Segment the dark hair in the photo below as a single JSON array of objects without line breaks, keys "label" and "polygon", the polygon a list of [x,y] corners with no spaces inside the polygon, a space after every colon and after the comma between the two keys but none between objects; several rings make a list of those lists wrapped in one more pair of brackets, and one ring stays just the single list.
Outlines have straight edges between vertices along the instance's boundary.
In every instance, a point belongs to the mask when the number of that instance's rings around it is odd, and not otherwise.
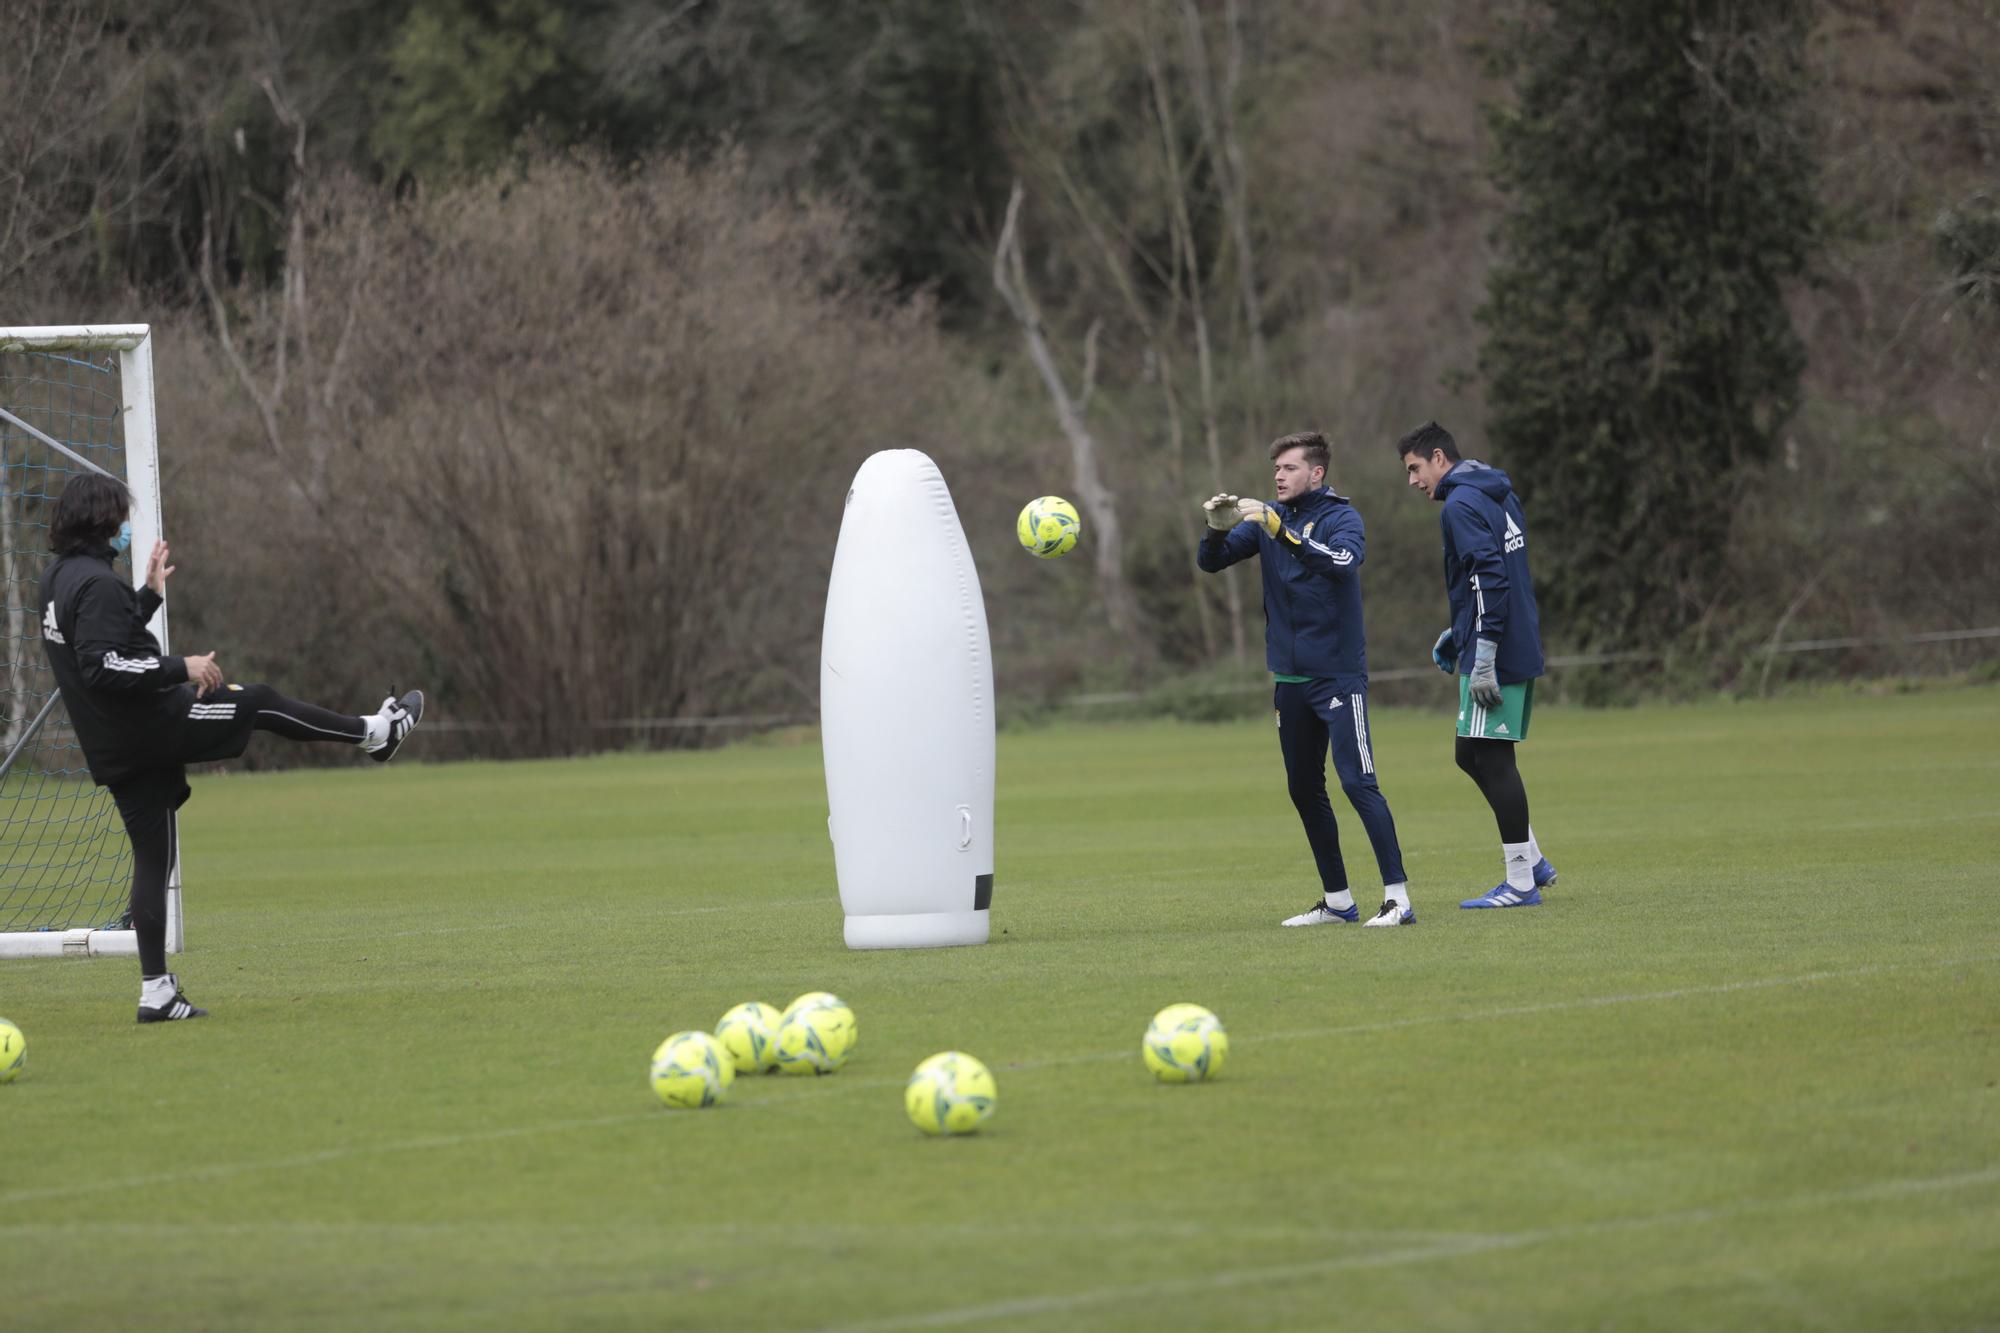
[{"label": "dark hair", "polygon": [[1434,420],[1413,430],[1399,440],[1397,447],[1399,456],[1406,457],[1414,453],[1425,459],[1429,459],[1433,452],[1442,452],[1447,461],[1454,462],[1460,461],[1461,457],[1452,435]]},{"label": "dark hair", "polygon": [[107,547],[123,521],[130,515],[131,494],[120,482],[96,473],[83,473],[72,478],[66,485],[56,503],[50,522],[49,548],[58,555],[94,552]]},{"label": "dark hair", "polygon": [[1327,469],[1330,464],[1330,451],[1328,443],[1322,433],[1315,431],[1288,434],[1275,441],[1270,447],[1269,456],[1274,461],[1286,452],[1296,448],[1304,449],[1306,466]]}]

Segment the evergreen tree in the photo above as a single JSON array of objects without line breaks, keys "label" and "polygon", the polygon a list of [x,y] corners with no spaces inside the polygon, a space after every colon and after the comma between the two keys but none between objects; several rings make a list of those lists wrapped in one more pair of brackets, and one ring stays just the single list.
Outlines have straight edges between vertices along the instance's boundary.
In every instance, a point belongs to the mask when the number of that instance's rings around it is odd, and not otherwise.
[{"label": "evergreen tree", "polygon": [[1569,642],[1656,641],[1695,620],[1713,599],[1735,491],[1749,466],[1766,458],[1798,400],[1804,353],[1783,300],[1787,283],[1802,274],[1816,229],[1812,156],[1803,113],[1812,0],[1548,0],[1514,33],[1510,50],[1518,102],[1493,114],[1498,181],[1511,197],[1481,317],[1491,445],[1538,520],[1538,587],[1552,630]]}]

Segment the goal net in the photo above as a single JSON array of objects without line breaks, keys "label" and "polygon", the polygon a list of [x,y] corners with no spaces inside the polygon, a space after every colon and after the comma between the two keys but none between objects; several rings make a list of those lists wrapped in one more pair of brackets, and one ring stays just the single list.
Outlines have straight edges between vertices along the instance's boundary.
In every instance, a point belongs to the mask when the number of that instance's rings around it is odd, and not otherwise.
[{"label": "goal net", "polygon": [[[161,531],[150,340],[147,325],[127,326],[0,328],[0,585],[4,585],[0,662],[0,956],[136,953],[136,939],[126,919],[132,861],[121,821],[109,793],[92,782],[41,644],[40,575],[49,560],[49,518],[65,482],[82,472],[102,471],[128,486],[133,496],[131,548],[119,561],[121,572],[142,579],[144,557]],[[179,861],[169,880],[168,949],[177,952],[182,944]],[[150,627],[166,647],[166,610],[162,608]]]}]

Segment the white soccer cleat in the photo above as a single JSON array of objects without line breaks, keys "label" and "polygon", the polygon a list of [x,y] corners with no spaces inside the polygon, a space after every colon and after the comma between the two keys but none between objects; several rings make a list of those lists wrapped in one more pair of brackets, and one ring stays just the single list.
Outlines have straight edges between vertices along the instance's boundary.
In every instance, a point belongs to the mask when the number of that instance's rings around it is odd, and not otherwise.
[{"label": "white soccer cleat", "polygon": [[1365,927],[1387,927],[1414,924],[1415,917],[1413,908],[1404,907],[1393,899],[1386,900],[1376,915],[1361,924]]},{"label": "white soccer cleat", "polygon": [[1353,923],[1359,919],[1358,908],[1351,906],[1343,910],[1330,907],[1323,900],[1306,911],[1282,921],[1281,926],[1296,927],[1335,923]]}]

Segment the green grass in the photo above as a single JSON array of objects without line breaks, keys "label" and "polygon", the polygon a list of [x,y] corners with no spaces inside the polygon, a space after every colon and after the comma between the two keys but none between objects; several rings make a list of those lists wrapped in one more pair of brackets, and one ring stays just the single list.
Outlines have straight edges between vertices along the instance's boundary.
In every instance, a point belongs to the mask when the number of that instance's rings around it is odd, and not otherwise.
[{"label": "green grass", "polygon": [[[982,949],[856,954],[842,948],[816,747],[746,746],[715,753],[203,779],[184,817],[190,949],[177,966],[211,1021],[138,1030],[130,960],[0,962],[0,1010],[28,1032],[29,1071],[0,1092],[0,1224],[6,1328],[546,1328],[1776,1328],[1993,1327],[2000,1300],[2000,687],[1892,697],[1539,714],[1523,759],[1541,838],[1563,878],[1542,909],[1461,914],[1454,903],[1497,880],[1497,838],[1438,715],[1381,710],[1373,740],[1414,878],[1416,929],[1275,928],[1317,891],[1267,725],[1071,727],[1002,737],[995,941]],[[666,1112],[645,1084],[646,1056],[669,1030],[707,1026],[732,1002],[831,988],[858,1010],[862,1045],[837,1077],[744,1079],[719,1111]],[[983,1056],[999,1077],[1000,1111],[977,1138],[925,1140],[902,1117],[899,1087],[918,1058],[952,1046]],[[1215,1008],[1234,1041],[1226,1077],[1211,1086],[1158,1086],[1136,1055],[1150,1013],[1183,998]],[[1375,878],[1358,825],[1337,799],[1357,885]]]}]

